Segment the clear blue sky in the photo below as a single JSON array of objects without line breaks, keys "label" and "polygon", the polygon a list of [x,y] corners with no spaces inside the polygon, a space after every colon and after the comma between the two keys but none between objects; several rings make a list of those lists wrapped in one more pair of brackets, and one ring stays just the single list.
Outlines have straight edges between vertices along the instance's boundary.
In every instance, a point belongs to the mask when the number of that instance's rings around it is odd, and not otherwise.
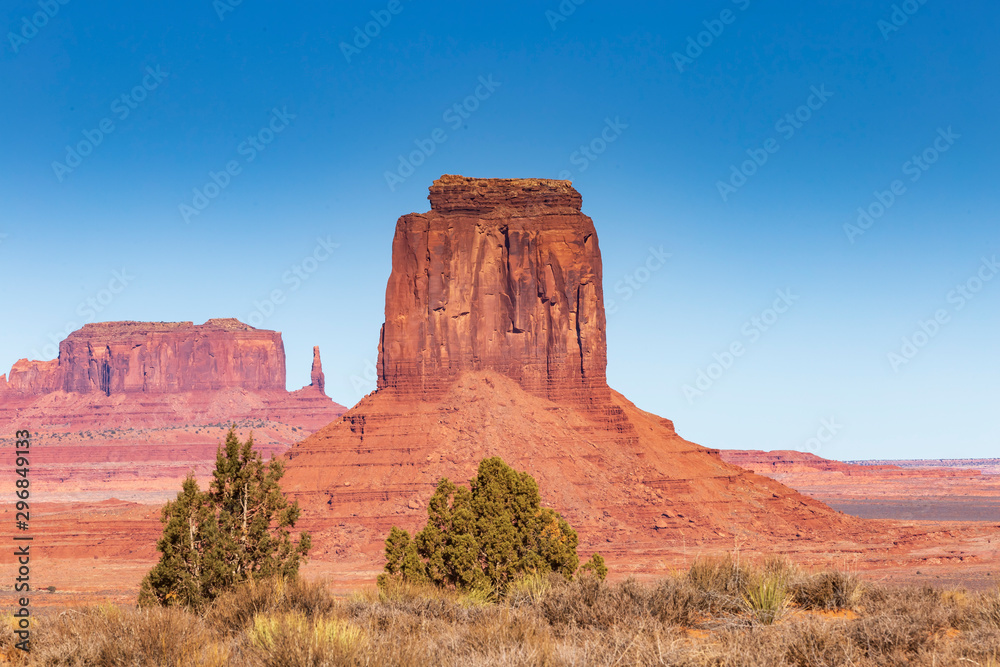
[{"label": "clear blue sky", "polygon": [[[500,177],[570,177],[598,228],[605,261],[610,383],[642,407],[674,420],[681,434],[704,445],[727,448],[811,448],[830,459],[999,456],[1000,280],[976,282],[996,270],[982,264],[1000,252],[998,89],[1000,10],[994,3],[909,2],[913,14],[894,13],[893,2],[796,3],[755,0],[667,3],[556,2],[242,3],[234,7],[209,0],[157,3],[10,0],[0,9],[0,89],[5,91],[0,138],[0,373],[22,356],[49,358],[68,327],[92,320],[194,320],[232,316],[284,332],[291,389],[307,383],[312,344],[322,346],[329,394],[349,406],[374,386],[372,375],[395,221],[403,213],[427,210],[426,189],[442,173]],[[876,214],[856,230],[859,206]],[[278,289],[281,304],[264,303]]]}]

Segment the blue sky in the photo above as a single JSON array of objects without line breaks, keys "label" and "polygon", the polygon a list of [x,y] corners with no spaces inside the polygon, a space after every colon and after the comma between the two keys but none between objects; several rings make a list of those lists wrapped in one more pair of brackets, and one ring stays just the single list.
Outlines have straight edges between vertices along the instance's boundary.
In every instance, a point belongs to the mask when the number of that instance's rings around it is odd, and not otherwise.
[{"label": "blue sky", "polygon": [[427,210],[426,189],[443,172],[485,177],[569,177],[597,226],[604,255],[610,383],[640,406],[674,420],[683,436],[709,447],[807,450],[837,459],[998,456],[1000,427],[994,417],[1000,392],[1000,280],[991,280],[1000,245],[996,180],[1000,130],[997,123],[1000,9],[990,3],[844,1],[824,4],[727,0],[693,3],[510,2],[499,4],[388,2],[285,5],[204,0],[160,5],[15,0],[0,9],[0,89],[6,92],[0,146],[0,267],[0,373],[21,357],[54,358],[56,340],[86,321],[239,319],[284,332],[291,389],[307,383],[312,344],[322,346],[329,394],[349,406],[371,388],[395,220],[404,213]]}]

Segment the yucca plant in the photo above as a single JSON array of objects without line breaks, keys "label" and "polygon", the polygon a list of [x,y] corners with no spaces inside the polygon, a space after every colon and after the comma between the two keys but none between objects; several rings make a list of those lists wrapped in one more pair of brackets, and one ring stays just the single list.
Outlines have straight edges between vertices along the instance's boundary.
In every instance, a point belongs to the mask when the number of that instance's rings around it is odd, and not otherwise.
[{"label": "yucca plant", "polygon": [[508,596],[512,601],[520,599],[526,599],[532,603],[540,602],[545,595],[551,588],[552,585],[548,575],[538,572],[533,572],[519,578],[512,583]]},{"label": "yucca plant", "polygon": [[471,607],[483,607],[495,603],[500,597],[499,592],[488,586],[479,586],[459,594],[458,600],[460,604]]},{"label": "yucca plant", "polygon": [[743,607],[755,623],[770,625],[779,620],[787,611],[790,601],[789,587],[786,575],[782,572],[761,573],[748,585],[742,594]]}]

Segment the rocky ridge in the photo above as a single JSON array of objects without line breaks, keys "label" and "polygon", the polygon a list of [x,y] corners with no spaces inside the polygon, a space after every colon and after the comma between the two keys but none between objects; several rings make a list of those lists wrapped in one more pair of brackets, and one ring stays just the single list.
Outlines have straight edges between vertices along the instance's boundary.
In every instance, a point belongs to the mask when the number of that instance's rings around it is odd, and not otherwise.
[{"label": "rocky ridge", "polygon": [[724,460],[773,479],[837,509],[860,517],[893,519],[1000,521],[1000,459],[897,461],[844,462],[821,458],[815,454],[792,451],[756,451],[724,450],[719,452]]}]

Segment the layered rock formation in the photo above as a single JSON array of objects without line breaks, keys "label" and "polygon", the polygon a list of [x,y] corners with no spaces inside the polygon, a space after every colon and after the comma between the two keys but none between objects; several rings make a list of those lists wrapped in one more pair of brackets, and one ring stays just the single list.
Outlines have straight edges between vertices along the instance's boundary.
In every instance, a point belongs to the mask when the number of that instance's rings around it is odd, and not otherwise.
[{"label": "layered rock formation", "polygon": [[378,390],[333,423],[291,448],[284,486],[307,507],[306,523],[316,532],[319,548],[332,558],[360,558],[374,569],[380,568],[382,541],[392,523],[411,529],[423,521],[426,503],[442,475],[460,482],[472,477],[481,458],[497,455],[537,477],[545,502],[561,511],[579,531],[582,546],[613,555],[668,548],[675,544],[773,544],[775,539],[821,540],[870,530],[864,524],[781,485],[721,460],[716,453],[678,437],[670,421],[640,410],[607,386],[601,258],[593,222],[580,212],[581,197],[566,181],[475,179],[445,175],[430,188],[431,212],[404,216],[397,222],[380,344]]},{"label": "layered rock formation", "polygon": [[[400,220],[387,305],[378,391],[291,450],[283,485],[306,504],[300,527],[312,530],[314,546],[304,572],[350,590],[370,583],[383,565],[384,540],[392,524],[411,530],[426,522],[426,505],[441,475],[464,483],[483,457],[497,455],[537,478],[545,504],[559,509],[579,532],[583,558],[597,550],[608,558],[612,576],[659,576],[700,556],[738,549],[742,555],[790,553],[797,561],[822,567],[878,569],[880,578],[926,583],[956,587],[984,581],[995,587],[1000,525],[867,522],[839,514],[820,503],[720,459],[718,453],[683,440],[669,421],[640,410],[603,384],[603,327],[587,327],[584,321],[604,320],[600,298],[589,306],[587,280],[600,295],[600,256],[580,213],[579,197],[566,182],[482,181],[445,177],[432,188],[433,211],[411,225],[412,216]],[[156,561],[155,542],[162,530],[159,508],[98,501],[101,495],[73,487],[90,478],[118,497],[148,502],[172,497],[188,469],[204,474],[226,426],[173,427],[185,415],[217,422],[243,413],[254,417],[241,425],[241,437],[253,429],[256,443],[273,452],[320,420],[326,405],[319,354],[315,352],[311,384],[295,392],[229,389],[159,394],[52,391],[34,399],[0,398],[0,425],[5,409],[16,416],[0,429],[0,445],[12,446],[14,424],[37,431],[32,464],[33,531],[46,537],[31,548],[41,587],[55,585],[58,593],[37,598],[71,605],[116,598],[134,602],[140,580]],[[44,377],[56,378],[58,362],[18,362],[7,385],[42,387]],[[129,420],[164,423],[164,428],[136,431],[113,429]],[[451,235],[464,237],[467,250],[489,259],[481,263],[449,247]],[[65,488],[78,493],[71,505],[44,505]],[[0,540],[10,541],[17,529],[12,516],[0,525]],[[429,267],[456,266],[435,288]],[[433,244],[419,239],[424,224],[440,230]],[[503,225],[517,252],[498,246]],[[13,467],[3,467],[0,482],[13,485]],[[0,553],[0,564],[15,563],[10,549]],[[475,267],[500,267],[476,279]],[[93,424],[95,433],[62,433]],[[574,343],[573,321],[581,323],[581,338]]]}]

